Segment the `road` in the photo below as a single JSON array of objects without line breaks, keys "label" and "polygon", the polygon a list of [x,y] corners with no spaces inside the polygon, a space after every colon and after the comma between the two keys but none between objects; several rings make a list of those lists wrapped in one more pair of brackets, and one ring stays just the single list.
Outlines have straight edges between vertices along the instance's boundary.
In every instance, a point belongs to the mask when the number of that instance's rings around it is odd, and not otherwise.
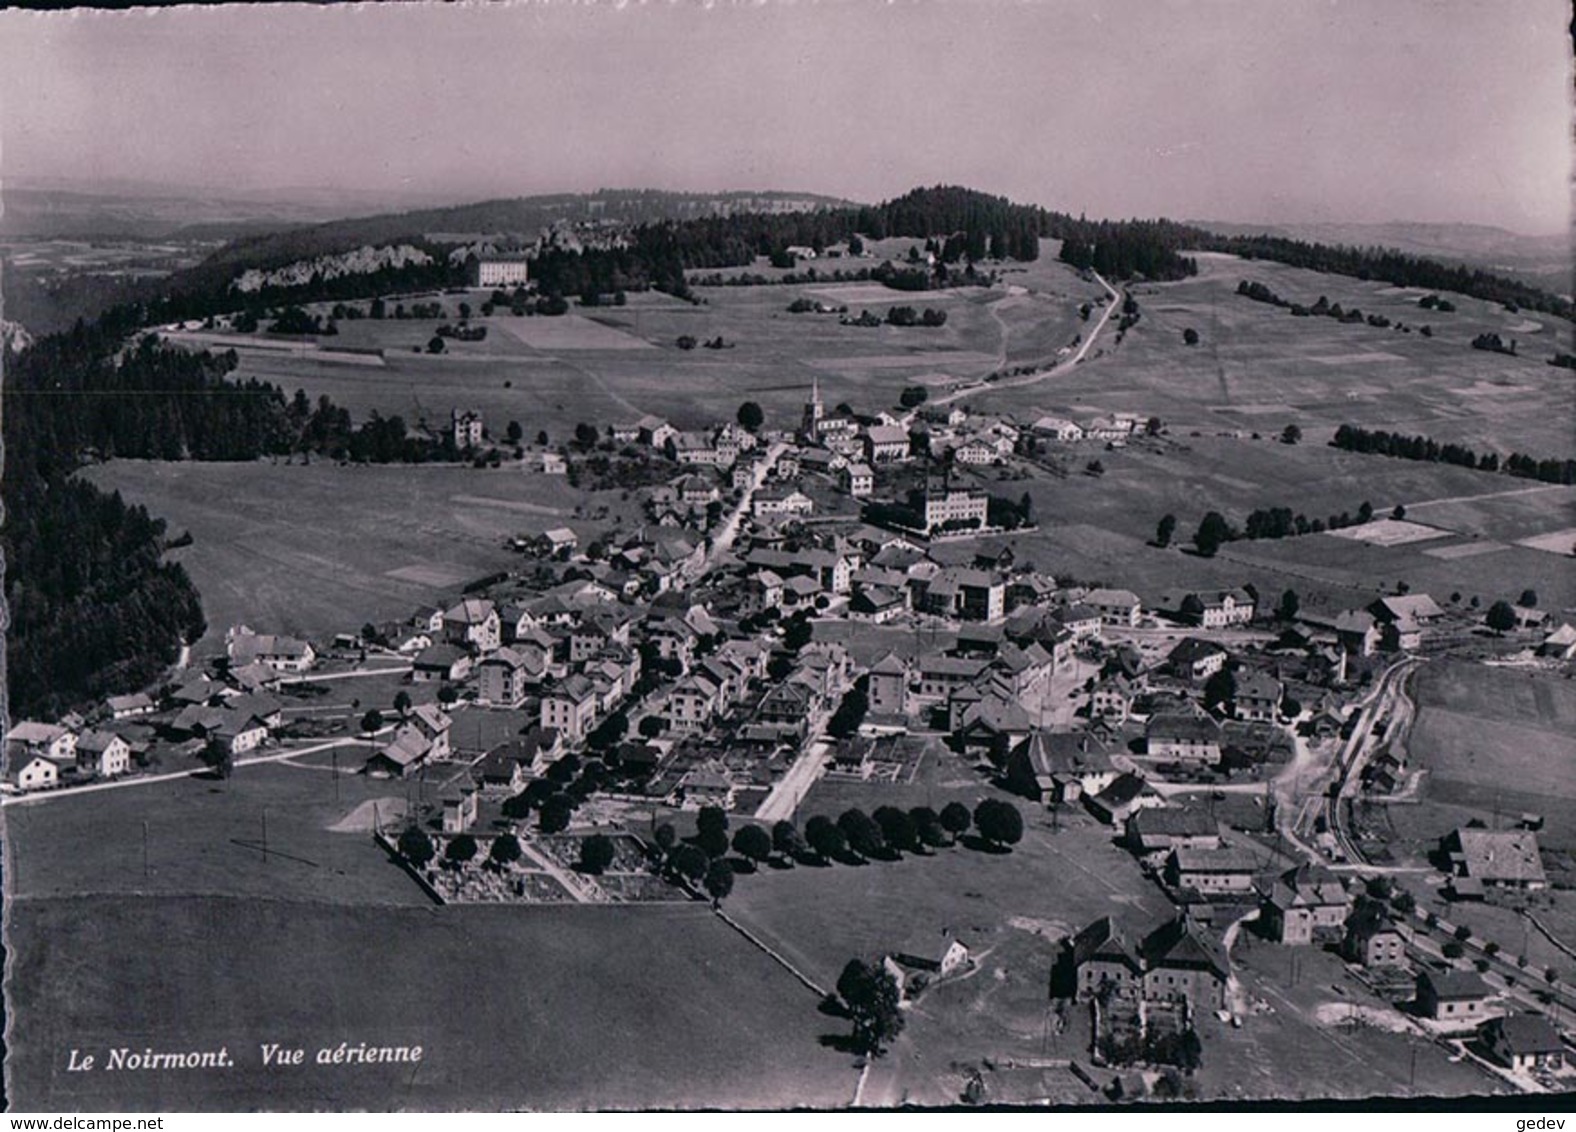
[{"label": "road", "polygon": [[825,771],[830,752],[830,742],[818,735],[824,716],[812,719],[806,733],[811,737],[798,758],[777,783],[755,812],[755,819],[762,822],[772,822],[790,818],[810,789]]},{"label": "road", "polygon": [[[9,795],[0,800],[0,805],[35,804],[88,793],[156,784],[211,773],[207,766],[198,766],[187,770],[153,775],[136,775],[77,786],[18,795]],[[236,759],[233,766],[237,769],[254,765],[279,762],[337,747],[363,745],[365,739],[353,738],[339,738],[308,746],[275,751],[269,754]]]},{"label": "road", "polygon": [[1070,357],[1045,370],[993,382],[983,382],[958,389],[942,396],[930,398],[927,403],[931,405],[943,405],[971,396],[1035,384],[1068,371],[1083,360],[1117,307],[1120,295],[1103,277],[1091,270],[1095,279],[1106,291],[1110,299],[1103,307],[1099,318],[1084,340]]},{"label": "road", "polygon": [[764,459],[757,463],[752,484],[742,495],[739,503],[728,516],[712,539],[711,549],[707,554],[700,577],[710,571],[722,555],[730,549],[737,536],[743,518],[750,508],[755,492],[759,490],[765,479],[786,447],[786,442],[777,442],[770,446]]}]

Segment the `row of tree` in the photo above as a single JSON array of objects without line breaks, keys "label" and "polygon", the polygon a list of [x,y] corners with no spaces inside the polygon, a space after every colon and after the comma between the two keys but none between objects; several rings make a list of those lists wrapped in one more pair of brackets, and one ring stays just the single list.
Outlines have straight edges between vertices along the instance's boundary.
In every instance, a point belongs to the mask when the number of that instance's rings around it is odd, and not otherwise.
[{"label": "row of tree", "polygon": [[1341,424],[1332,438],[1331,445],[1343,450],[1425,462],[1442,462],[1489,472],[1503,471],[1513,476],[1566,485],[1576,483],[1576,459],[1539,458],[1517,452],[1503,458],[1492,452],[1479,454],[1463,445],[1439,442],[1429,437],[1366,429],[1349,424]]}]

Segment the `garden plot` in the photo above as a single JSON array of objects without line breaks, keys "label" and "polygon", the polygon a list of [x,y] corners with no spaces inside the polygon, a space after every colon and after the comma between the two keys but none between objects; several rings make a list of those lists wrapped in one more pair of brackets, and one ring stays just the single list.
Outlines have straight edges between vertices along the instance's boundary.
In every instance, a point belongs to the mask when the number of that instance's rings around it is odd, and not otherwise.
[{"label": "garden plot", "polygon": [[1405,520],[1379,519],[1368,523],[1335,531],[1327,532],[1333,537],[1355,540],[1386,547],[1396,546],[1449,536],[1454,532]]}]

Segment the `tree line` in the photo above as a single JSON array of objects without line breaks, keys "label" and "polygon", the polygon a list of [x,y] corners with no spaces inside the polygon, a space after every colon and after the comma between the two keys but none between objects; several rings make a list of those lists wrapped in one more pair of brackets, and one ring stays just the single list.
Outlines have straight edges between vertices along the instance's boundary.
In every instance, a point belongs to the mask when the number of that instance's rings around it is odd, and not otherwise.
[{"label": "tree line", "polygon": [[1569,485],[1576,482],[1576,459],[1540,458],[1520,453],[1503,457],[1493,452],[1477,453],[1461,444],[1443,443],[1422,435],[1411,436],[1380,430],[1370,430],[1349,424],[1341,424],[1330,443],[1336,448],[1348,451],[1426,462],[1442,462],[1489,472],[1504,472],[1509,475],[1551,483]]}]

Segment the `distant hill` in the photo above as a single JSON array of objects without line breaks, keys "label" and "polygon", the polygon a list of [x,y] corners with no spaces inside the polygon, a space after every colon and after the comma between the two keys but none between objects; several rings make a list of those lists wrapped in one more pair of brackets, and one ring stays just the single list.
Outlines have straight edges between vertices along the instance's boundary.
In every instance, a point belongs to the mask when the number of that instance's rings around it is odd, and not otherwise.
[{"label": "distant hill", "polygon": [[1518,279],[1557,294],[1571,296],[1576,262],[1571,235],[1528,235],[1485,225],[1394,222],[1375,224],[1317,223],[1274,225],[1259,225],[1207,220],[1189,222],[1225,236],[1271,235],[1308,242],[1355,247],[1386,247],[1410,255],[1450,263],[1458,263]]}]

